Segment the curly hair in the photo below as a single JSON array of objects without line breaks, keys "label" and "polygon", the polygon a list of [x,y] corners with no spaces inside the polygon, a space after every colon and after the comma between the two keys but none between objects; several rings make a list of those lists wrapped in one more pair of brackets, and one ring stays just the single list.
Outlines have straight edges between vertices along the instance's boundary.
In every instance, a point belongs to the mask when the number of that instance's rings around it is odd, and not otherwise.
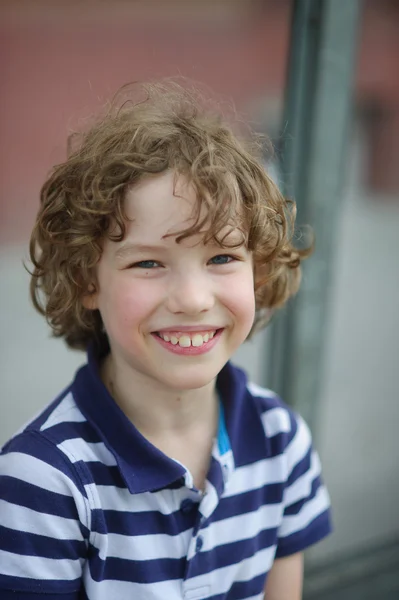
[{"label": "curly hair", "polygon": [[284,198],[276,185],[268,175],[262,163],[263,138],[251,132],[239,136],[232,127],[198,91],[168,81],[140,86],[145,98],[135,98],[131,86],[124,87],[113,100],[105,114],[85,132],[71,136],[69,141],[70,151],[67,160],[55,167],[41,189],[39,210],[30,241],[30,257],[33,264],[30,291],[35,308],[45,316],[56,337],[63,337],[70,348],[85,350],[90,341],[101,337],[102,321],[98,310],[89,310],[83,306],[82,297],[89,292],[89,283],[95,281],[95,269],[102,252],[102,244],[106,236],[115,241],[122,241],[126,230],[124,200],[127,190],[146,176],[170,170],[185,177],[195,188],[197,203],[193,224],[177,236],[176,242],[199,233],[203,234],[205,243],[214,240],[222,247],[228,247],[222,231],[239,227],[253,256],[255,286],[256,316],[252,331],[264,325],[273,309],[280,307],[297,291],[300,281],[300,261],[310,253],[310,248],[296,249],[292,242],[296,212],[295,203]]}]

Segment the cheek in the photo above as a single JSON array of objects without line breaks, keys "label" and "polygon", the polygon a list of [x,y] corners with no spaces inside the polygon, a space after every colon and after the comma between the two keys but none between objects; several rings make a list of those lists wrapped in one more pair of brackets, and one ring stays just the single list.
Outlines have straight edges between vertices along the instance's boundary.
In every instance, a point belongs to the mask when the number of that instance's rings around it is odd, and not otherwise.
[{"label": "cheek", "polygon": [[144,285],[148,282],[118,282],[118,285],[109,285],[105,294],[103,294],[99,307],[102,314],[105,325],[110,334],[123,335],[135,328],[139,327],[140,323],[146,319],[156,307],[158,295],[154,289],[154,286]]},{"label": "cheek", "polygon": [[255,315],[255,303],[254,284],[252,272],[248,272],[245,276],[236,277],[232,277],[228,284],[223,288],[224,302],[232,314],[234,314],[242,323],[243,327],[247,328],[251,328]]}]

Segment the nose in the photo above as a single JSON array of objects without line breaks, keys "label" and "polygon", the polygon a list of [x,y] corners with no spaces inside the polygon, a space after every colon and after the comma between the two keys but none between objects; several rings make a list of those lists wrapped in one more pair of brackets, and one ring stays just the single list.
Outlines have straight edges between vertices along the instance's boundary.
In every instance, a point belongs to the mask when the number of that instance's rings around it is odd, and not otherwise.
[{"label": "nose", "polygon": [[194,316],[210,310],[214,306],[215,298],[212,283],[205,275],[193,271],[189,273],[185,272],[175,276],[169,287],[167,300],[168,308],[172,313],[179,314],[179,313]]}]

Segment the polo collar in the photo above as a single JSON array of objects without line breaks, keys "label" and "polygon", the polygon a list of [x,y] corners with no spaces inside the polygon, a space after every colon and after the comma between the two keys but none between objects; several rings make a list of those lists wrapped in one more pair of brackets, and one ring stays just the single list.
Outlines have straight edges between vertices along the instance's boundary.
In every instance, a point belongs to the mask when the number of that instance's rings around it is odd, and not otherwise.
[{"label": "polo collar", "polygon": [[[72,385],[72,391],[78,407],[114,456],[122,476],[129,490],[133,494],[154,491],[178,484],[184,485],[187,472],[183,466],[167,456],[149,442],[130,421],[112,398],[100,377],[98,364],[101,354],[97,348],[91,347],[88,352],[88,363],[79,370]],[[212,456],[222,465],[224,482],[226,483],[233,473],[237,459],[240,464],[241,448],[245,447],[245,455],[252,443],[252,436],[261,426],[260,420],[255,413],[252,402],[248,402],[247,380],[243,371],[227,363],[218,375],[217,388],[221,404],[218,435]]]}]

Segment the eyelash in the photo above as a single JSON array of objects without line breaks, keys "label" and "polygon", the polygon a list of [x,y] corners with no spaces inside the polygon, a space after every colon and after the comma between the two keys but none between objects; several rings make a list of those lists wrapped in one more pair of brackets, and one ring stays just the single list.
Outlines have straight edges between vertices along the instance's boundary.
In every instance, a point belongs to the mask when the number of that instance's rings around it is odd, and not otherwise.
[{"label": "eyelash", "polygon": [[151,269],[152,267],[145,266],[141,266],[147,263],[153,263],[157,265],[158,263],[155,261],[151,260],[147,260],[145,261],[141,261],[133,264],[128,267],[131,268],[136,268]]},{"label": "eyelash", "polygon": [[230,264],[231,262],[239,260],[238,259],[238,258],[234,256],[227,254],[220,254],[215,256],[210,260],[214,260],[216,258],[220,258],[220,257],[224,258],[228,258],[231,259],[226,262],[218,263],[214,263],[212,264],[221,265]]},{"label": "eyelash", "polygon": [[[149,268],[148,263],[152,263],[154,265],[161,266],[156,262],[158,261],[150,260],[146,260],[144,261],[140,261],[129,266],[128,268],[133,268],[150,269],[157,268],[152,266],[150,267]],[[228,264],[232,263],[231,262],[239,260],[238,257],[226,254],[219,254],[210,259],[211,261],[217,258],[221,257],[231,259],[226,262],[218,263],[211,263],[214,265],[220,266]],[[147,264],[147,267],[142,265]]]}]

